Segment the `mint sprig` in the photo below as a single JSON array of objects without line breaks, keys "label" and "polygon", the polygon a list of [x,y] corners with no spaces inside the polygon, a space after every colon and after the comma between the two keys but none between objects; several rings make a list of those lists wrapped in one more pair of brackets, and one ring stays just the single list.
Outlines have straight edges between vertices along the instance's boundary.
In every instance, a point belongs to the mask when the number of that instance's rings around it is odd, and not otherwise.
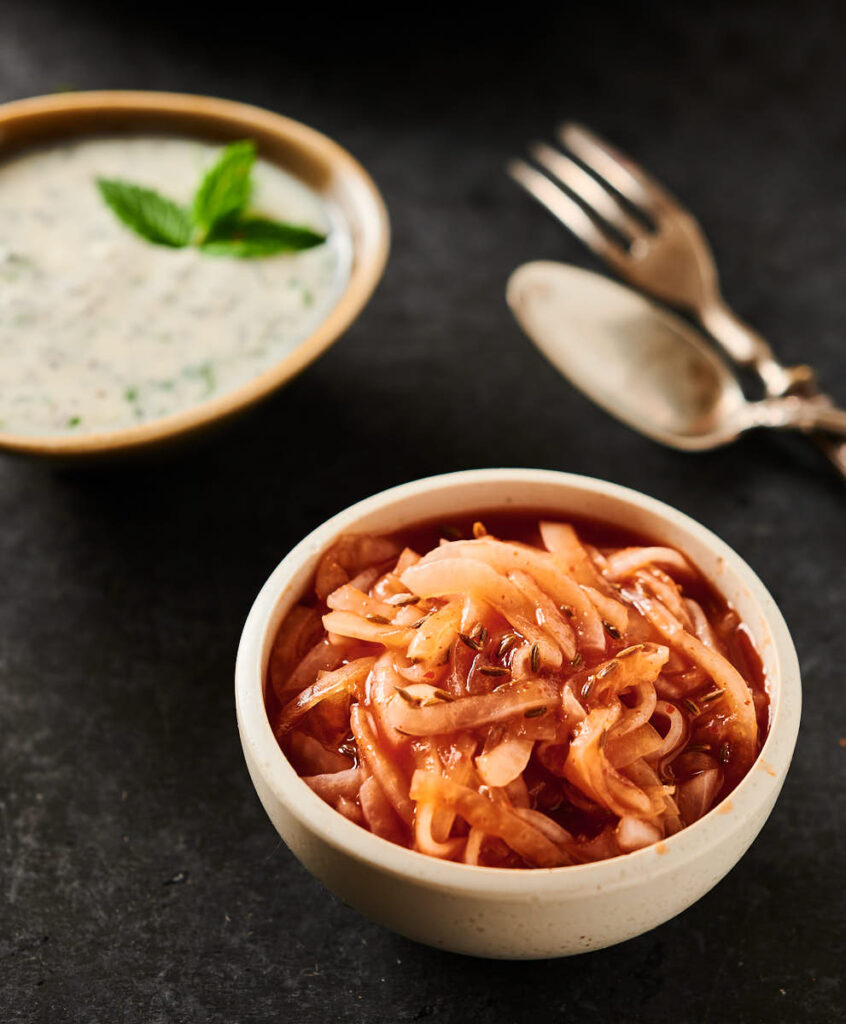
[{"label": "mint sprig", "polygon": [[256,156],[255,144],[250,139],[226,145],[217,161],[205,174],[188,209],[150,189],[116,179],[97,179],[97,185],[104,200],[121,222],[149,242],[174,248],[195,246],[207,255],[240,258],[257,258],[300,251],[322,244],[327,237],[309,228],[278,221],[247,212],[251,191],[251,174]]}]

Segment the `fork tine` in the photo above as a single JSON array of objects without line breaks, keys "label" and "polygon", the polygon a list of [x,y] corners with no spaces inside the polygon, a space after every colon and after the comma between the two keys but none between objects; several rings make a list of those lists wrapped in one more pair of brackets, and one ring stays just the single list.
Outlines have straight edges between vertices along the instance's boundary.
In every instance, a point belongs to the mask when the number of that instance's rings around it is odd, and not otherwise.
[{"label": "fork tine", "polygon": [[506,166],[509,175],[557,218],[600,258],[617,268],[623,265],[626,259],[626,252],[603,232],[575,201],[548,177],[522,160],[513,160]]},{"label": "fork tine", "polygon": [[634,161],[583,126],[573,122],[567,122],[558,129],[558,138],[574,155],[633,204],[649,213],[656,214],[663,210],[678,209],[678,204],[668,191],[650,176]]},{"label": "fork tine", "polygon": [[627,243],[646,233],[644,227],[636,221],[607,189],[570,158],[544,143],[538,142],[530,146],[530,153],[537,162],[560,181],[586,206],[623,235]]}]

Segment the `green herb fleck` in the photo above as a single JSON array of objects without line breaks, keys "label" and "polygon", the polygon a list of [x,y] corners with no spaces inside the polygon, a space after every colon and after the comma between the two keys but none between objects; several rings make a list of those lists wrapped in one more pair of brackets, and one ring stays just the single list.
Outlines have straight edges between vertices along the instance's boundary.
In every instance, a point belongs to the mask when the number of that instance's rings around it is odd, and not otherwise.
[{"label": "green herb fleck", "polygon": [[214,391],[216,384],[216,378],[214,368],[210,362],[205,362],[198,365],[186,367],[183,371],[184,376],[190,379],[195,379],[201,381],[205,386],[204,396],[208,396]]},{"label": "green herb fleck", "polygon": [[68,419],[67,424],[68,427],[75,427],[81,424],[82,421],[80,416],[74,415]]}]

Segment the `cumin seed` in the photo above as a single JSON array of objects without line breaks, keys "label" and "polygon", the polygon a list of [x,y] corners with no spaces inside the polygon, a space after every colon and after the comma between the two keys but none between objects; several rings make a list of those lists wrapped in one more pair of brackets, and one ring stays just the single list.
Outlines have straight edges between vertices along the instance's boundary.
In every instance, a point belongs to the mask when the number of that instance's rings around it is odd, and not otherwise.
[{"label": "cumin seed", "polygon": [[546,714],[548,709],[547,706],[541,706],[541,707],[530,709],[524,712],[524,718],[533,718],[540,717]]},{"label": "cumin seed", "polygon": [[499,676],[510,675],[510,671],[508,668],[496,666],[482,666],[477,670],[482,674],[490,676]]},{"label": "cumin seed", "polygon": [[533,643],[530,654],[530,665],[533,673],[537,673],[540,663],[540,653],[538,643]]},{"label": "cumin seed", "polygon": [[709,703],[723,696],[724,692],[722,688],[716,688],[700,698],[701,703]]},{"label": "cumin seed", "polygon": [[602,624],[607,633],[614,639],[621,639],[621,634],[619,630],[609,622],[603,620]]},{"label": "cumin seed", "polygon": [[570,666],[575,668],[581,664],[583,660],[583,655],[578,651],[575,656],[569,662]]},{"label": "cumin seed", "polygon": [[601,680],[614,673],[619,667],[619,662],[615,659],[609,662],[596,673],[596,679]]},{"label": "cumin seed", "polygon": [[622,650],[616,656],[618,659],[630,656],[638,651],[642,650],[644,646],[643,644],[636,644]]},{"label": "cumin seed", "polygon": [[380,614],[366,614],[366,619],[371,622],[376,624],[385,625],[390,624],[391,620],[385,616]]},{"label": "cumin seed", "polygon": [[459,631],[458,635],[461,641],[472,650],[478,653],[482,650],[482,645],[473,637]]},{"label": "cumin seed", "polygon": [[407,703],[412,707],[419,708],[421,704],[421,699],[410,694],[402,687],[394,687],[396,693]]},{"label": "cumin seed", "polygon": [[721,746],[719,752],[719,762],[724,765],[728,763],[730,759],[730,746],[728,742],[724,742]]},{"label": "cumin seed", "polygon": [[685,697],[682,702],[684,706],[692,715],[697,716],[701,713],[701,710],[694,700]]},{"label": "cumin seed", "polygon": [[484,645],[488,638],[489,634],[487,629],[484,625],[480,624],[474,629],[472,636],[479,644]]},{"label": "cumin seed", "polygon": [[518,637],[512,633],[510,634],[504,634],[501,639],[497,649],[497,656],[502,657],[517,643]]}]

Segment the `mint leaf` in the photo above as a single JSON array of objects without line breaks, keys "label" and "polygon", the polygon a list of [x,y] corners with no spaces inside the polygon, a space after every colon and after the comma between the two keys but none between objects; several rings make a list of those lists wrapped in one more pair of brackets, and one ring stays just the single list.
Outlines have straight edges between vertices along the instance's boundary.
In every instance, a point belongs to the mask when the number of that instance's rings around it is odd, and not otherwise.
[{"label": "mint leaf", "polygon": [[225,221],[216,228],[206,242],[201,245],[202,251],[208,255],[241,258],[263,257],[288,252],[296,252],[322,244],[327,237],[306,227],[279,222],[260,217],[251,217],[232,221]]},{"label": "mint leaf", "polygon": [[251,188],[250,175],[256,156],[255,143],[249,140],[232,143],[225,147],[216,163],[207,172],[196,193],[193,202],[193,219],[199,231],[198,242],[203,242],[218,223],[241,212],[249,199]]},{"label": "mint leaf", "polygon": [[177,248],[187,246],[191,240],[192,226],[188,211],[152,190],[140,187],[123,181],[99,178],[97,184],[103,199],[121,221],[143,238],[153,243]]}]

